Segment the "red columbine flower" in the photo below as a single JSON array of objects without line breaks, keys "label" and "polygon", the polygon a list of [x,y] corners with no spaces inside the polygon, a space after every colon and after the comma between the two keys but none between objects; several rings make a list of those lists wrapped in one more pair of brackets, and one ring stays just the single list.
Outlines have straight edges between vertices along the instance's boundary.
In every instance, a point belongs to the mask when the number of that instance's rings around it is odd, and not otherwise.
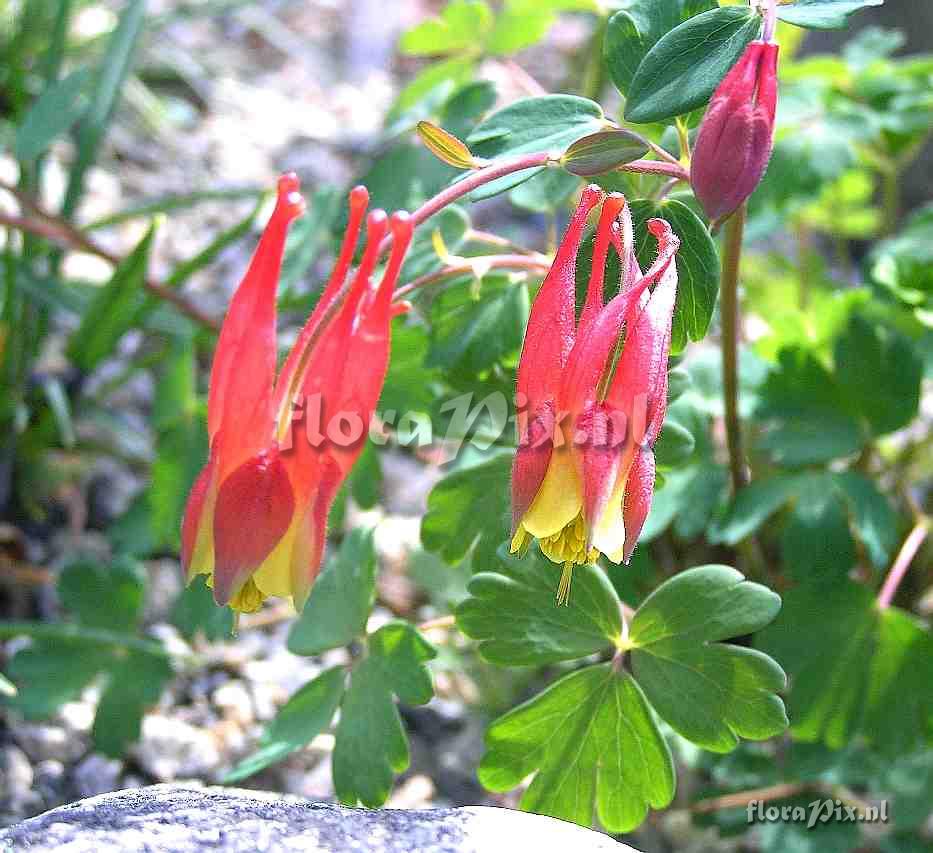
[{"label": "red columbine flower", "polygon": [[[413,231],[407,214],[374,211],[366,218],[366,251],[348,287],[345,283],[369,199],[365,187],[351,191],[349,222],[337,263],[318,303],[276,378],[276,291],[288,225],[305,209],[294,174],[279,178],[277,204],[244,277],[230,305],[219,338],[212,369],[208,401],[209,461],[192,487],[182,526],[182,561],[189,579],[207,573],[217,602],[245,612],[256,610],[267,595],[291,596],[301,609],[319,570],[324,546],[327,514],[336,493],[359,454],[384,381],[390,345],[391,294]],[[315,401],[327,433],[312,443],[302,429],[292,434],[296,403]],[[372,280],[381,242],[389,229],[393,236],[391,256],[378,286]],[[356,434],[342,442],[346,422]]]},{"label": "red columbine flower", "polygon": [[[654,482],[653,446],[666,412],[667,366],[677,277],[674,256],[680,244],[665,220],[651,219],[647,226],[658,242],[658,257],[647,272],[642,273],[634,253],[631,216],[624,198],[616,193],[604,198],[598,186],[587,187],[532,307],[517,376],[519,400],[527,408],[519,420],[519,445],[512,471],[513,552],[524,552],[533,537],[548,558],[564,567],[558,594],[559,603],[567,600],[572,569],[576,563],[594,562],[602,552],[616,563],[630,558],[650,505]],[[588,213],[602,201],[587,295],[579,320],[575,322],[575,281],[576,259]],[[603,305],[605,261],[612,242],[622,263],[619,293]],[[612,363],[624,327],[624,344],[616,364]]]},{"label": "red columbine flower", "polygon": [[761,180],[771,155],[777,94],[777,70],[778,44],[754,41],[748,45],[743,55],[722,81],[713,96],[699,130],[693,152],[691,167],[691,181],[695,194],[711,221],[718,222],[728,216],[748,198]]}]

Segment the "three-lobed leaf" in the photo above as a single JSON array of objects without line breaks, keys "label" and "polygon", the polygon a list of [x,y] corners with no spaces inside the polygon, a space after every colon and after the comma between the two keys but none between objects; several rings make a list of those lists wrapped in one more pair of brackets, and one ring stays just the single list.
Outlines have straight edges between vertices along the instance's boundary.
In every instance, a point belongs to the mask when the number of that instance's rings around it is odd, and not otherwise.
[{"label": "three-lobed leaf", "polygon": [[487,750],[477,771],[482,784],[492,791],[508,791],[529,775],[536,774],[521,800],[521,808],[590,826],[596,816],[610,832],[629,832],[641,823],[649,808],[660,809],[671,803],[675,789],[675,771],[670,751],[654,720],[649,706],[635,679],[607,663],[582,669],[560,679],[537,696],[493,722],[486,735]]},{"label": "three-lobed leaf", "polygon": [[902,753],[917,747],[932,736],[929,708],[933,705],[933,641],[929,629],[909,614],[894,608],[879,609],[871,590],[847,580],[834,585],[831,596],[823,588],[808,583],[786,592],[784,608],[778,619],[757,638],[756,645],[786,665],[792,688],[787,699],[794,737],[807,742],[822,742],[832,749],[842,748],[858,735],[888,753]]},{"label": "three-lobed leaf", "polygon": [[776,593],[748,580],[736,570],[726,566],[712,565],[685,570],[657,588],[639,607],[631,623],[629,639],[633,674],[650,702],[664,720],[681,735],[710,751],[728,752],[738,744],[740,737],[759,740],[781,733],[788,724],[783,704],[777,693],[785,687],[785,673],[772,659],[754,649],[728,644],[724,641],[760,630],[774,619],[781,607],[781,599]]},{"label": "three-lobed leaf", "polygon": [[473,547],[473,563],[479,570],[497,565],[496,550],[509,534],[508,526],[510,509],[509,490],[512,454],[508,452],[498,452],[479,464],[455,471],[435,485],[428,497],[427,511],[422,520],[421,539],[426,550],[438,553],[449,563],[461,561]]},{"label": "three-lobed leaf", "polygon": [[410,705],[428,702],[433,694],[431,677],[424,665],[437,653],[409,623],[393,622],[384,626],[369,638],[368,655],[352,670],[349,687],[343,699],[332,761],[334,786],[337,796],[343,804],[377,807],[384,803],[391,788],[393,774],[404,771],[409,763],[409,750],[403,727],[392,694]]}]

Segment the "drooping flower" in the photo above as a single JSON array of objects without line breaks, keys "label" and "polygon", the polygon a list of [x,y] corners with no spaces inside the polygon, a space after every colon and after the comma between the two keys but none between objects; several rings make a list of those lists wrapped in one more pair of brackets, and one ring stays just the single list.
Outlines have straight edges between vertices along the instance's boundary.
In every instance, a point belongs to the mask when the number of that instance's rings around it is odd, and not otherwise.
[{"label": "drooping flower", "polygon": [[772,152],[777,92],[777,72],[778,44],[769,42],[753,41],[716,89],[700,127],[692,155],[691,182],[695,194],[711,221],[718,222],[730,215],[752,194],[763,176]]},{"label": "drooping flower", "polygon": [[[534,537],[548,559],[563,566],[557,601],[566,602],[573,565],[594,562],[602,552],[615,563],[629,560],[650,506],[654,483],[653,446],[666,414],[667,368],[677,277],[674,257],[680,243],[665,220],[651,219],[647,226],[658,242],[658,255],[644,274],[635,256],[631,215],[623,196],[614,193],[604,198],[598,186],[586,188],[531,310],[517,376],[518,398],[525,410],[519,419],[519,444],[512,470],[513,552],[525,552]],[[601,202],[586,298],[578,322],[575,318],[576,260],[588,214]],[[618,294],[604,304],[604,274],[610,243],[615,247],[622,268]]]},{"label": "drooping flower", "polygon": [[[209,460],[192,487],[182,525],[182,562],[189,579],[207,573],[216,601],[247,613],[258,608],[267,596],[292,596],[299,610],[306,600],[322,561],[327,514],[337,491],[359,455],[384,381],[389,354],[392,291],[412,234],[412,223],[404,212],[388,217],[381,209],[370,212],[366,221],[366,247],[356,274],[346,281],[369,199],[366,189],[358,186],[349,194],[350,218],[336,265],[316,306],[276,378],[276,292],[288,226],[305,208],[296,176],[289,174],[279,178],[277,203],[247,271],[232,300],[221,330],[211,373],[208,401]],[[391,255],[379,284],[372,282],[382,240],[390,230],[393,236]],[[320,437],[298,428],[301,417],[312,404],[317,410],[315,422],[327,425]]]}]

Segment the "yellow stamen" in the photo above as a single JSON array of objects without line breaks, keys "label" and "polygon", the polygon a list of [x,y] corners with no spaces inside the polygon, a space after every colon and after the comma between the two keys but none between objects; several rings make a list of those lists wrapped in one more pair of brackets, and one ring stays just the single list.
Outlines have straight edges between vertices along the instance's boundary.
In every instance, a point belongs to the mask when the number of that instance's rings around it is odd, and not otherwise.
[{"label": "yellow stamen", "polygon": [[558,606],[565,605],[569,605],[569,600],[574,563],[568,560],[563,566],[556,599]]}]

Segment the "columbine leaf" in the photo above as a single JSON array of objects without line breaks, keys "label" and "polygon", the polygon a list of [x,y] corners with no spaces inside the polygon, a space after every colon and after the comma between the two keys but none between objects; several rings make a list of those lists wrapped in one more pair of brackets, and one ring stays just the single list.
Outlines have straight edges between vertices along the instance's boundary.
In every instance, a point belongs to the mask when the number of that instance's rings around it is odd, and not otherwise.
[{"label": "columbine leaf", "polygon": [[879,609],[871,590],[849,581],[834,585],[832,595],[825,595],[825,589],[808,585],[788,591],[780,618],[758,638],[757,645],[786,665],[792,688],[787,701],[794,737],[807,742],[821,741],[834,750],[844,747],[858,734],[884,751],[904,753],[933,736],[928,708],[933,707],[933,640],[928,629],[910,615],[895,608]]},{"label": "columbine leaf", "polygon": [[648,147],[643,140],[630,131],[624,129],[603,130],[577,140],[566,149],[560,163],[569,172],[582,178],[601,174],[638,159],[648,152]]},{"label": "columbine leaf", "polygon": [[142,613],[145,590],[145,571],[141,564],[125,556],[105,565],[95,561],[83,560],[69,564],[62,572],[58,584],[58,593],[64,607],[74,614],[77,620],[85,626],[123,632],[135,631]]},{"label": "columbine leaf", "polygon": [[632,621],[630,635],[632,670],[645,695],[663,719],[682,736],[711,751],[726,752],[736,747],[739,737],[762,739],[781,733],[788,724],[783,704],[776,693],[785,687],[785,674],[773,660],[756,650],[728,644],[723,641],[759,630],[773,620],[780,608],[780,596],[760,585],[746,580],[739,572],[726,566],[710,565],[687,570],[662,584],[641,604]]},{"label": "columbine leaf", "polygon": [[837,341],[835,351],[836,376],[847,399],[869,423],[874,434],[881,435],[905,426],[917,413],[923,369],[922,363],[910,341],[896,331],[887,329],[858,315],[853,315],[845,332]]},{"label": "columbine leaf", "polygon": [[479,570],[496,564],[496,549],[509,535],[510,483],[512,452],[500,452],[478,465],[456,471],[436,484],[428,498],[428,507],[421,526],[421,539],[426,550],[437,552],[450,564],[461,560],[475,543],[473,563]]},{"label": "columbine leaf", "polygon": [[41,719],[50,717],[65,703],[78,697],[81,693],[107,664],[108,658],[106,651],[91,647],[79,640],[68,638],[35,640],[30,646],[19,651],[11,658],[7,670],[8,675],[17,685],[18,691],[15,697],[4,700],[23,714],[27,719]]},{"label": "columbine leaf", "polygon": [[618,644],[622,630],[619,601],[606,573],[597,566],[580,566],[574,569],[570,607],[556,607],[555,596],[561,567],[534,553],[521,558],[509,554],[504,545],[500,552],[501,572],[483,572],[474,576],[468,587],[470,595],[456,610],[457,626],[468,636],[480,641],[480,654],[490,662],[505,666],[539,665],[581,658]]},{"label": "columbine leaf", "polygon": [[350,643],[364,631],[375,597],[376,558],[371,530],[354,529],[344,540],[338,552],[330,557],[313,587],[309,598],[300,616],[293,625],[288,636],[288,647],[294,654],[313,655]]},{"label": "columbine leaf", "polygon": [[604,56],[609,74],[613,82],[622,94],[626,96],[637,68],[648,52],[661,37],[684,21],[702,12],[717,8],[716,0],[626,0],[618,5],[621,9],[611,16],[607,24],[604,46]]},{"label": "columbine leaf", "polygon": [[92,739],[97,750],[111,757],[120,757],[128,745],[139,738],[142,719],[147,709],[158,701],[166,681],[172,677],[173,671],[169,659],[152,656],[131,651],[110,669],[108,682],[99,702],[92,731]]},{"label": "columbine leaf", "polygon": [[680,201],[668,199],[660,202],[641,200],[632,203],[631,208],[636,227],[636,250],[642,267],[646,269],[654,259],[657,249],[656,241],[647,232],[647,220],[657,216],[668,221],[681,242],[676,258],[678,281],[676,303],[672,331],[672,353],[680,352],[689,340],[700,341],[707,332],[718,294],[720,271],[719,257],[708,231],[696,214]]},{"label": "columbine leaf", "polygon": [[439,367],[476,374],[494,365],[506,356],[519,350],[527,321],[530,303],[527,285],[503,275],[490,275],[483,278],[480,293],[466,286],[452,286],[445,291],[432,303],[431,345],[426,362],[426,367]]},{"label": "columbine leaf", "polygon": [[779,19],[797,26],[818,29],[835,29],[845,27],[849,16],[854,12],[866,7],[883,5],[884,0],[797,0],[792,5],[779,5],[777,14]]},{"label": "columbine leaf", "polygon": [[666,34],[653,46],[638,67],[629,87],[624,117],[629,121],[642,123],[658,121],[686,113],[705,104],[727,72],[736,62],[749,42],[757,36],[761,26],[761,16],[746,7],[731,6],[711,10],[691,18]]},{"label": "columbine leaf", "polygon": [[536,774],[521,801],[521,808],[590,826],[594,816],[611,832],[626,832],[636,827],[644,818],[649,807],[660,809],[671,803],[675,788],[675,772],[669,748],[657,727],[643,693],[630,675],[615,671],[611,663],[586,668],[560,679],[539,695],[493,722],[487,733],[487,749],[478,771],[480,781],[492,791],[505,791],[517,786],[527,775]]},{"label": "columbine leaf", "polygon": [[219,607],[214,600],[212,591],[206,586],[205,575],[198,575],[179,595],[172,609],[171,620],[185,638],[191,640],[201,632],[208,641],[217,641],[232,636],[234,628],[234,611],[229,607]]},{"label": "columbine leaf", "polygon": [[399,715],[392,697],[394,692],[400,700],[410,704],[421,704],[429,701],[433,693],[430,675],[424,664],[436,655],[434,648],[408,623],[395,622],[387,624],[369,638],[369,655],[352,670],[350,685],[342,704],[333,757],[333,781],[338,798],[347,805],[382,806],[391,788],[393,774],[404,771],[409,763],[408,745]]},{"label": "columbine leaf", "polygon": [[[487,159],[500,158],[542,151],[561,151],[577,139],[604,128],[605,120],[601,107],[596,103],[584,98],[568,95],[546,95],[519,100],[495,112],[478,125],[467,138],[466,142],[474,154]],[[539,172],[542,167],[514,173],[489,183],[471,195],[474,200],[490,197],[518,185]]]},{"label": "columbine leaf", "polygon": [[344,691],[345,669],[338,666],[327,670],[303,686],[283,705],[264,731],[257,751],[237,764],[223,779],[223,784],[230,784],[246,778],[302,748],[321,732],[328,727],[339,705]]}]

